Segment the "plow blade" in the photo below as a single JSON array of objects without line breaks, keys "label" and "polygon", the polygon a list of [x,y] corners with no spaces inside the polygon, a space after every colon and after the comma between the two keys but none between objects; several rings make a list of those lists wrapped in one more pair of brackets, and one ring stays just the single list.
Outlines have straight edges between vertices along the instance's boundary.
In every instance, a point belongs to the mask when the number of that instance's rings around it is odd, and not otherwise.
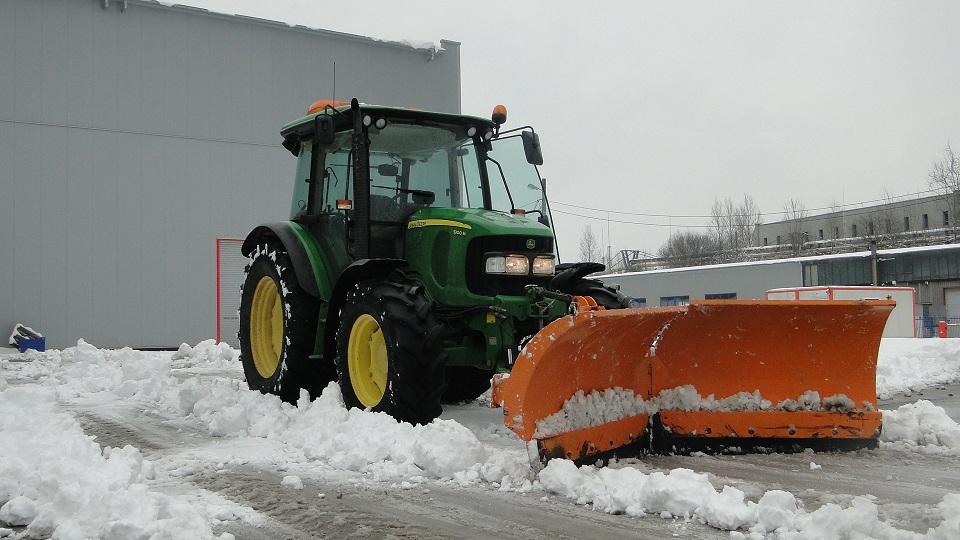
[{"label": "plow blade", "polygon": [[877,354],[883,329],[894,301],[701,301],[685,307],[588,311],[556,320],[533,337],[519,356],[509,376],[495,389],[503,405],[505,424],[526,441],[536,441],[541,459],[560,457],[582,461],[599,457],[634,455],[643,451],[668,452],[811,448],[836,449],[876,445],[881,419],[876,407],[875,375]]}]

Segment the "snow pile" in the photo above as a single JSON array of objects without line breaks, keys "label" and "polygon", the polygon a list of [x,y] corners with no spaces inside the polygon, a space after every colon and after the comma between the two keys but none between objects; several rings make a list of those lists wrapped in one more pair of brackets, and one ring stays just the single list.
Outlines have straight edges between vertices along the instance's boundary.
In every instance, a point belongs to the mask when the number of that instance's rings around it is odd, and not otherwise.
[{"label": "snow pile", "polygon": [[960,455],[960,425],[948,416],[944,409],[926,400],[920,400],[914,403],[901,406],[897,410],[883,411],[883,427],[880,440],[895,449],[917,450],[932,453],[946,453]]},{"label": "snow pile", "polygon": [[742,392],[720,399],[715,399],[714,393],[702,398],[693,385],[685,385],[661,391],[655,399],[662,410],[697,411],[747,411],[768,410],[772,408],[771,402],[762,398],[759,389],[752,392]]},{"label": "snow pile", "polygon": [[816,411],[821,409],[822,405],[822,401],[819,392],[812,390],[808,390],[799,396],[797,400],[786,399],[778,404],[778,408],[791,412],[800,411]]},{"label": "snow pile", "polygon": [[886,398],[900,392],[917,390],[931,386],[960,380],[960,339],[926,339],[904,338],[886,338],[881,341],[877,369],[877,392],[879,397]]},{"label": "snow pile", "polygon": [[398,422],[387,414],[345,408],[338,385],[331,383],[316,400],[310,401],[304,392],[295,406],[282,402],[278,397],[249,390],[243,381],[224,377],[176,377],[171,370],[178,366],[193,372],[239,365],[236,352],[228,346],[205,342],[193,347],[185,345],[174,355],[152,354],[129,349],[101,350],[80,339],[77,346],[47,356],[31,368],[44,373],[46,384],[57,383],[56,392],[61,400],[94,398],[101,402],[105,391],[122,398],[133,398],[197,421],[214,437],[257,437],[279,441],[302,451],[307,458],[329,464],[335,468],[370,474],[374,480],[391,480],[414,477],[448,478],[463,484],[485,481],[499,483],[502,489],[528,490],[532,488],[528,463],[515,459],[523,450],[514,453],[484,446],[469,429],[452,420],[437,420],[426,426],[417,426]]},{"label": "snow pile", "polygon": [[171,367],[176,368],[214,368],[228,370],[243,370],[239,360],[239,352],[225,342],[217,343],[214,339],[210,339],[193,346],[183,342],[178,349],[171,357]]},{"label": "snow pile", "polygon": [[632,390],[616,387],[600,391],[593,391],[585,395],[581,389],[564,403],[561,410],[536,422],[535,438],[542,438],[568,431],[590,427],[641,414],[652,414],[656,409],[653,404],[634,394]]},{"label": "snow pile", "polygon": [[[792,411],[826,411],[843,412],[856,409],[854,402],[843,393],[821,398],[818,391],[807,390],[796,399],[783,400],[774,406],[771,401],[764,399],[759,390],[738,393],[718,400],[713,393],[703,398],[693,385],[684,385],[675,388],[663,390],[653,399],[646,401],[631,390],[618,387],[587,393],[579,390],[563,404],[561,410],[537,421],[534,437],[542,438],[573,430],[595,426],[640,414],[653,414],[660,410],[671,411],[716,411],[720,412],[781,410]],[[863,402],[863,409],[872,411],[875,407],[869,402]]]},{"label": "snow pile", "polygon": [[134,447],[102,448],[91,440],[71,416],[56,409],[54,391],[34,387],[9,388],[0,393],[0,457],[0,520],[8,525],[26,526],[26,537],[87,538],[145,538],[174,529],[185,538],[213,538],[208,518],[190,504],[150,490],[144,482],[153,477],[153,467]]},{"label": "snow pile", "polygon": [[296,406],[292,406],[273,396],[250,391],[241,385],[207,381],[195,378],[179,384],[165,395],[168,404],[175,406],[182,414],[197,418],[213,436],[250,436],[278,440],[302,451],[307,458],[323,462],[339,469],[368,473],[377,481],[415,477],[455,478],[465,484],[481,480],[529,488],[527,465],[508,458],[499,450],[486,448],[469,429],[452,420],[436,420],[430,424],[419,426],[398,422],[387,414],[345,408],[338,384],[330,383],[318,398],[311,402],[303,392]]},{"label": "snow pile", "polygon": [[[897,529],[879,519],[877,505],[865,497],[856,497],[848,508],[829,503],[808,514],[792,493],[778,490],[766,491],[757,502],[747,500],[743,491],[727,485],[718,492],[709,481],[707,475],[681,468],[666,472],[645,473],[633,468],[595,468],[591,466],[577,467],[569,460],[551,460],[538,478],[545,489],[607,513],[625,513],[636,517],[650,514],[696,520],[720,529],[745,532],[752,538],[762,538],[771,533],[784,538],[862,538],[871,537],[880,539],[919,538],[942,539],[957,538],[960,533],[960,496],[951,494],[945,496],[939,507],[944,520],[939,526],[923,535]],[[742,533],[736,532],[731,537],[745,537]]]}]

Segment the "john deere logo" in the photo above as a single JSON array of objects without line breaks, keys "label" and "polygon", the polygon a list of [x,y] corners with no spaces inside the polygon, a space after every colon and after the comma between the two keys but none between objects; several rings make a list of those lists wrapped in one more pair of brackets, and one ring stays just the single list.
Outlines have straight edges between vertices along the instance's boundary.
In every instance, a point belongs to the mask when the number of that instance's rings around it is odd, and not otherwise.
[{"label": "john deere logo", "polygon": [[527,239],[526,242],[526,248],[529,249],[535,249],[536,245],[536,243],[534,239]]}]

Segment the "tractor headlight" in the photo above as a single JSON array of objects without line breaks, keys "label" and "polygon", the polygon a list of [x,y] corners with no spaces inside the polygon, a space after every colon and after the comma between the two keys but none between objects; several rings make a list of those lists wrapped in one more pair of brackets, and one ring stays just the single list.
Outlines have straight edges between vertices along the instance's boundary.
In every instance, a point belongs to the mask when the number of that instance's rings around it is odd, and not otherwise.
[{"label": "tractor headlight", "polygon": [[552,256],[538,256],[534,258],[532,268],[532,273],[536,275],[554,275],[554,261]]},{"label": "tractor headlight", "polygon": [[498,255],[486,257],[485,268],[486,273],[497,274],[524,275],[529,274],[529,261],[527,257],[522,255]]}]

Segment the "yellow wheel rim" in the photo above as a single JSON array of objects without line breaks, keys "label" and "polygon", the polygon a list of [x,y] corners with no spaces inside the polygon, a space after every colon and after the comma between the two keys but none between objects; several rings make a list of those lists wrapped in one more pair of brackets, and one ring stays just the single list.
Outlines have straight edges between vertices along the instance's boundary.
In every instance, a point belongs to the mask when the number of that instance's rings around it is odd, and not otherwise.
[{"label": "yellow wheel rim", "polygon": [[250,314],[250,336],[252,353],[255,367],[260,376],[266,379],[272,377],[279,365],[282,349],[283,329],[282,300],[276,283],[270,276],[263,276],[258,283],[254,292]]},{"label": "yellow wheel rim", "polygon": [[364,314],[357,318],[352,327],[349,339],[347,353],[348,367],[351,384],[355,394],[360,402],[366,407],[373,407],[379,404],[386,390],[388,365],[386,343],[380,326],[375,317]]}]

